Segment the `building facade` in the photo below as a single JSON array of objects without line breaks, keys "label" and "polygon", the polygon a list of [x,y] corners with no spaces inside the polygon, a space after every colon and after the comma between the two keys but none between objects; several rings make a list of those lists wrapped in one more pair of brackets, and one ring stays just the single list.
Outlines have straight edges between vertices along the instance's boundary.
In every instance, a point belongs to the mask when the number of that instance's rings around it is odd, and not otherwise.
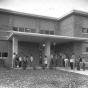
[{"label": "building facade", "polygon": [[[21,55],[23,58],[25,54],[26,55],[29,57],[31,53],[32,54],[34,58],[34,62],[37,66],[39,62],[39,54],[42,53],[42,58],[46,55],[48,59],[48,66],[50,62],[50,55],[51,53],[55,54],[55,53],[59,54],[60,52],[68,54],[68,55],[70,58],[73,53],[77,56],[77,55],[84,56],[86,57],[86,61],[88,61],[87,57],[88,53],[88,13],[86,12],[78,11],[74,10],[68,14],[59,19],[58,18],[54,18],[42,16],[31,14],[24,13],[12,11],[4,9],[0,9],[0,57],[2,57],[4,58],[6,63],[12,67],[12,63],[13,61],[12,57],[14,52],[17,54]],[[30,65],[30,62],[29,63]]]}]

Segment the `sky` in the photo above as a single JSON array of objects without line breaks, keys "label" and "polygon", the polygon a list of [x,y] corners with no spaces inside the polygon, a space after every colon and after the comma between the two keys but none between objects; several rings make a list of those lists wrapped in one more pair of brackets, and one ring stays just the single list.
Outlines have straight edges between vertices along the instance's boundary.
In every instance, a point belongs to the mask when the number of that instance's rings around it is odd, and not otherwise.
[{"label": "sky", "polygon": [[8,9],[16,11],[28,13],[40,15],[52,17],[59,18],[70,12],[70,11],[74,9],[77,10],[84,11],[88,12],[88,0],[0,0],[0,8]]}]

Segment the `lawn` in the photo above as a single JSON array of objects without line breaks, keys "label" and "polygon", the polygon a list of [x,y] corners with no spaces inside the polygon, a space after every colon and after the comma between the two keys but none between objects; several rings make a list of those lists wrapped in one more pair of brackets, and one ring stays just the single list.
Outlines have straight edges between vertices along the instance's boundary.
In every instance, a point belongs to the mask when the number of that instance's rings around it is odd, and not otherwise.
[{"label": "lawn", "polygon": [[53,69],[55,70],[50,70],[48,69],[44,70],[40,69],[34,70],[30,69],[24,70],[21,69],[17,70],[19,69],[11,70],[13,69],[9,70],[8,70],[1,68],[0,71],[0,88],[88,88],[88,76],[82,75],[76,73],[72,73],[64,71]]}]

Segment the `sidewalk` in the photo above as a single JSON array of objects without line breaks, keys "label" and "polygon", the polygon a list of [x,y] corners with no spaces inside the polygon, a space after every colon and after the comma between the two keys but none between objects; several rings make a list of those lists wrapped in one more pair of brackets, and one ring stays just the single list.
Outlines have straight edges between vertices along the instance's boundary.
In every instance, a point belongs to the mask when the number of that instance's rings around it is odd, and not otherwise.
[{"label": "sidewalk", "polygon": [[84,72],[81,68],[81,70],[77,70],[77,68],[74,68],[72,71],[70,67],[69,66],[66,70],[64,67],[57,67],[58,70],[61,70],[71,72],[77,73],[85,75],[88,75],[88,71],[87,68]]},{"label": "sidewalk", "polygon": [[[72,71],[70,67],[67,68],[67,69],[64,67],[58,67],[55,69],[60,70],[61,70],[70,72],[77,73],[85,75],[88,75],[88,70],[87,68],[84,72],[81,68],[81,70],[77,70],[77,68],[74,68]],[[27,67],[27,69],[33,69],[33,67]],[[41,67],[37,67],[37,69],[41,69]],[[21,68],[13,68],[16,69],[23,69]]]}]

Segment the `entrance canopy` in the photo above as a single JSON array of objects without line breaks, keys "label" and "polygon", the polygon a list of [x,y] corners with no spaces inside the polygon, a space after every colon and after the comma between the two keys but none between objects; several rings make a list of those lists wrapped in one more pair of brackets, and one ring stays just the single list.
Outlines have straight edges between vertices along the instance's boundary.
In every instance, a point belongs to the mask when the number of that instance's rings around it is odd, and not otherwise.
[{"label": "entrance canopy", "polygon": [[36,33],[32,33],[20,32],[16,32],[14,31],[8,38],[8,40],[12,40],[13,37],[17,37],[18,39],[18,41],[22,41],[33,42],[44,42],[49,40],[49,41],[57,43],[61,43],[75,41],[88,41],[88,38],[72,37],[68,36],[51,35],[43,34]]}]

